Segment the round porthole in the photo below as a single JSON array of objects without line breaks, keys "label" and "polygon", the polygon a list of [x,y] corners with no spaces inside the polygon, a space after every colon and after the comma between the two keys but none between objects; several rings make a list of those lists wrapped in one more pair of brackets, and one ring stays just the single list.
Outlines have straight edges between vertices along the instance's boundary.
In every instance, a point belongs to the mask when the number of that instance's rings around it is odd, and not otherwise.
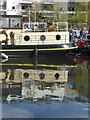
[{"label": "round porthole", "polygon": [[56,81],[59,77],[59,73],[56,73],[55,75]]},{"label": "round porthole", "polygon": [[45,74],[44,73],[40,73],[39,75],[40,79],[44,79],[45,78]]},{"label": "round porthole", "polygon": [[56,35],[56,40],[60,40],[61,38],[61,36],[60,35]]},{"label": "round porthole", "polygon": [[23,74],[24,78],[28,79],[29,75],[29,73],[25,73]]},{"label": "round porthole", "polygon": [[24,38],[25,41],[29,41],[30,39],[30,38],[27,34]]},{"label": "round porthole", "polygon": [[40,38],[41,41],[44,41],[46,39],[45,35],[41,35]]}]

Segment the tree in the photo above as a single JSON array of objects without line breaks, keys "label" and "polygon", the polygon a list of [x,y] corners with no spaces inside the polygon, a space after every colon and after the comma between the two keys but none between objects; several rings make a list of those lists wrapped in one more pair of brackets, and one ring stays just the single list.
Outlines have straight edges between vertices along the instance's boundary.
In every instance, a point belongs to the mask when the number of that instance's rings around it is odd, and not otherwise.
[{"label": "tree", "polygon": [[55,13],[54,20],[56,22],[60,22],[61,20],[61,8],[59,7],[59,3],[55,3],[54,6],[54,15]]},{"label": "tree", "polygon": [[70,19],[69,20],[70,23],[77,23],[81,24],[85,23],[88,24],[88,2],[77,2],[75,6],[75,10],[73,14],[70,16],[69,14]]}]

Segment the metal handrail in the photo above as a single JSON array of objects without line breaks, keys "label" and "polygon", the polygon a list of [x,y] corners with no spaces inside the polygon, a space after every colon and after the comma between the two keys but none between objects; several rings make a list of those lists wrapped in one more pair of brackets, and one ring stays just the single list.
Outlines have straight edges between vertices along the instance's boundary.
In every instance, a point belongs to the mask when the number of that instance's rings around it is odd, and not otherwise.
[{"label": "metal handrail", "polygon": [[[42,22],[41,23],[37,22],[32,22],[28,23],[24,23],[23,26],[23,32],[27,32],[25,31],[30,32],[42,31],[42,28],[44,32],[47,32],[47,29],[51,26],[49,25],[48,27],[48,23]],[[68,22],[53,22],[53,24],[51,25],[56,26],[57,33],[59,31],[59,27],[62,26],[66,25],[65,26],[65,29],[68,30]],[[41,24],[42,26],[43,27],[40,26]],[[26,31],[26,29],[27,29],[27,30]]]}]

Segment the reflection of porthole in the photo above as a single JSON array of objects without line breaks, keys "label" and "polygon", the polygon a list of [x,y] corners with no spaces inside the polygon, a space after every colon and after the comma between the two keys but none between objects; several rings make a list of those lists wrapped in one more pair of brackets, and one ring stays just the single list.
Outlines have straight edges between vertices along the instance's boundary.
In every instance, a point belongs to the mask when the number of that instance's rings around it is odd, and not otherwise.
[{"label": "reflection of porthole", "polygon": [[60,40],[61,38],[61,36],[60,35],[56,35],[56,40]]},{"label": "reflection of porthole", "polygon": [[45,78],[45,74],[44,73],[40,73],[39,75],[40,79],[44,79]]},{"label": "reflection of porthole", "polygon": [[40,38],[41,41],[43,41],[47,38],[43,35],[41,35]]},{"label": "reflection of porthole", "polygon": [[29,73],[25,73],[23,74],[24,78],[28,79],[29,75]]},{"label": "reflection of porthole", "polygon": [[56,73],[55,75],[56,81],[59,77],[59,73]]},{"label": "reflection of porthole", "polygon": [[29,41],[30,39],[30,38],[27,34],[24,38],[25,41]]}]

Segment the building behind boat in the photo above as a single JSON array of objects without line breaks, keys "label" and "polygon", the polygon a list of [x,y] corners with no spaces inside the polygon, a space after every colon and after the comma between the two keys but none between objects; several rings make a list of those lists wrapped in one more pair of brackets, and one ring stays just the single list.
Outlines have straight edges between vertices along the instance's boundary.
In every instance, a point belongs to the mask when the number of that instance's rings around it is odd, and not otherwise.
[{"label": "building behind boat", "polygon": [[9,0],[0,0],[0,10],[1,14],[8,15],[23,15],[24,21],[25,23],[25,17],[27,17],[27,10],[35,12],[38,12],[35,14],[40,14],[40,16],[43,12],[44,14],[42,15],[42,19],[43,21],[45,17],[53,17],[54,19],[55,15],[54,12],[57,11],[55,10],[69,12],[70,14],[74,14],[73,13],[75,9],[75,5],[77,1],[78,0],[63,0],[65,1],[59,0],[11,0],[13,1]]}]

